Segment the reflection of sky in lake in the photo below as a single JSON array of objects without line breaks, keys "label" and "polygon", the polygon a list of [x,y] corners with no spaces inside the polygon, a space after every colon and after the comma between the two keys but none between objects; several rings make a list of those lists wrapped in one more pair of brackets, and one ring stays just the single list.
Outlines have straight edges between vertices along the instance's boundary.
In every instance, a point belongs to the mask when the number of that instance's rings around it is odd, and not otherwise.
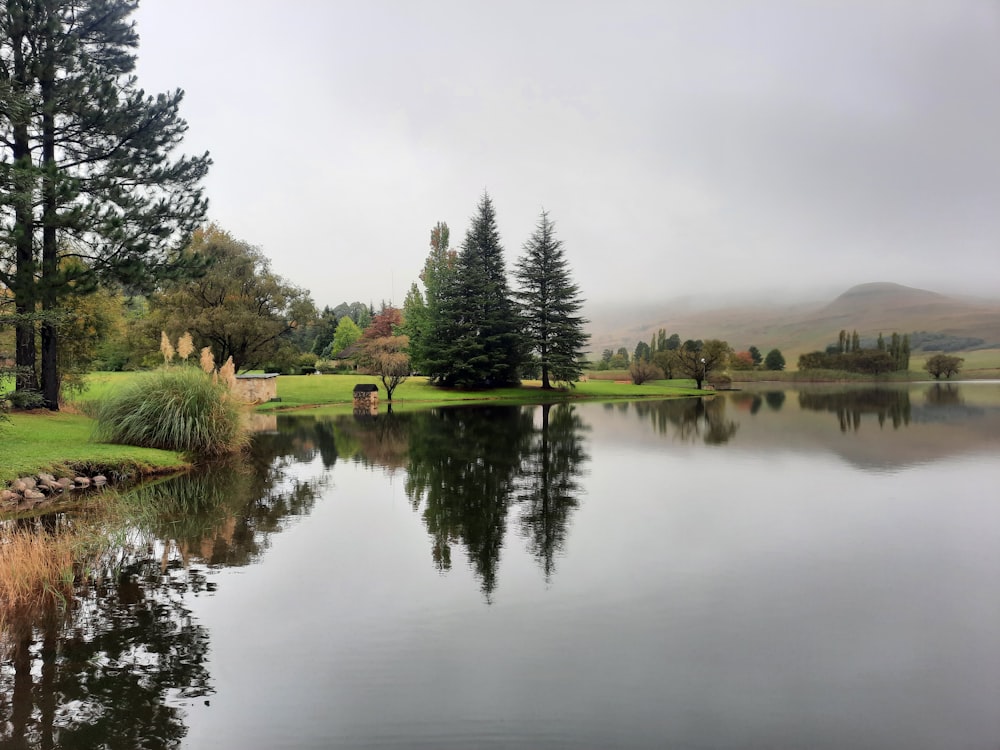
[{"label": "reflection of sky in lake", "polygon": [[[217,573],[218,593],[195,602],[195,617],[211,631],[211,672],[217,688],[210,705],[189,706],[187,747],[740,747],[891,748],[990,747],[1000,736],[996,706],[1000,691],[1000,601],[994,594],[1000,568],[1000,507],[990,490],[1000,484],[995,432],[990,452],[975,425],[954,428],[952,445],[935,447],[919,419],[895,430],[864,415],[860,429],[841,432],[835,413],[802,411],[792,393],[777,410],[765,405],[752,415],[728,403],[725,415],[740,425],[722,446],[676,435],[669,419],[664,433],[631,405],[577,407],[586,425],[583,488],[553,575],[547,581],[515,523],[508,519],[490,605],[458,542],[448,572],[434,568],[429,531],[404,490],[405,478],[341,460],[326,471],[318,457],[290,468],[301,481],[326,473],[327,483],[309,516],[273,537],[258,565]],[[891,473],[873,472],[852,451],[879,440],[889,444],[871,465],[893,466]]]}]

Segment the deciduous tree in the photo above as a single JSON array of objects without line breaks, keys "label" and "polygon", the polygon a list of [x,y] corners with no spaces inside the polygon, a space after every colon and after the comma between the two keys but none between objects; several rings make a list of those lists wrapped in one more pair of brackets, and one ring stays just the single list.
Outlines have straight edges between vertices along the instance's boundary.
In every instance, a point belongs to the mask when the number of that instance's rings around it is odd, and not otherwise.
[{"label": "deciduous tree", "polygon": [[727,367],[731,349],[726,341],[711,339],[704,342],[700,341],[688,340],[675,351],[676,370],[682,375],[695,380],[697,389],[701,389],[703,383],[711,373],[723,370]]},{"label": "deciduous tree", "polygon": [[362,335],[362,331],[351,318],[345,316],[338,322],[331,350],[331,355],[335,355],[340,353],[359,340]]},{"label": "deciduous tree", "polygon": [[236,239],[214,224],[196,232],[186,253],[199,257],[208,267],[203,276],[197,280],[172,282],[151,298],[151,308],[161,327],[176,336],[185,331],[193,333],[197,347],[210,346],[216,362],[224,362],[231,356],[238,372],[272,362],[284,355],[294,356],[289,338],[300,321],[315,318],[315,309],[307,292],[286,282],[270,270],[270,262],[259,249]]},{"label": "deciduous tree", "polygon": [[937,380],[942,376],[949,380],[952,375],[958,374],[964,361],[964,358],[950,355],[940,354],[930,356],[923,368]]},{"label": "deciduous tree", "polygon": [[392,335],[364,339],[363,358],[365,367],[380,378],[387,395],[387,400],[391,403],[394,390],[407,379],[410,373],[410,359],[407,351],[409,344],[407,336]]}]

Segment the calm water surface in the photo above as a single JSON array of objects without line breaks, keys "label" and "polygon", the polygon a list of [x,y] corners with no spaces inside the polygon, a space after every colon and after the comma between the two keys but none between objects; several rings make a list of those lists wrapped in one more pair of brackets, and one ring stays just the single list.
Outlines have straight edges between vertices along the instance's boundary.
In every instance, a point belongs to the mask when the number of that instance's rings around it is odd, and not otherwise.
[{"label": "calm water surface", "polygon": [[707,399],[536,407],[475,407],[365,417],[281,417],[264,427],[246,464],[138,490],[163,510],[132,520],[101,584],[92,585],[65,617],[10,629],[17,646],[0,673],[0,746],[88,748],[1000,748],[1000,383],[874,387],[743,390]]}]

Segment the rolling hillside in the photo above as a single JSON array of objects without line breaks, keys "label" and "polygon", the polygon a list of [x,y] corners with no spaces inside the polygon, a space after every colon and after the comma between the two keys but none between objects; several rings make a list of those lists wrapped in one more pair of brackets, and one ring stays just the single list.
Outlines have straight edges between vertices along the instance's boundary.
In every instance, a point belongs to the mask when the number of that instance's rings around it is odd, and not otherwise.
[{"label": "rolling hillside", "polygon": [[[880,333],[927,331],[983,341],[982,348],[1000,348],[1000,300],[970,300],[890,283],[870,283],[852,287],[834,299],[790,306],[774,304],[744,305],[690,313],[665,304],[661,310],[636,310],[635,324],[621,325],[609,316],[591,315],[592,351],[598,356],[603,349],[624,346],[631,352],[639,340],[647,341],[660,328],[679,333],[682,338],[718,338],[728,341],[737,351],[754,344],[763,352],[775,347],[780,348],[789,362],[794,362],[801,353],[821,349],[836,341],[840,329],[857,330],[863,339],[873,339]],[[619,320],[628,310],[618,310],[616,316]]]}]

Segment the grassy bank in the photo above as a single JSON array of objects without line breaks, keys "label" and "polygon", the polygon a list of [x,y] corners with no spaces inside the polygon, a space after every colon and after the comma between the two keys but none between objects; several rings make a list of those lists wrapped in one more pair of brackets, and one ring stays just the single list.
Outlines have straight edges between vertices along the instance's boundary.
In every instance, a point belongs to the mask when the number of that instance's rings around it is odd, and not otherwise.
[{"label": "grassy bank", "polygon": [[18,477],[45,471],[55,474],[66,473],[76,469],[111,470],[119,474],[132,474],[158,472],[181,469],[187,465],[178,454],[166,451],[92,442],[94,421],[85,415],[60,412],[39,411],[28,413],[12,413],[9,422],[0,424],[0,436],[3,442],[3,457],[0,461],[0,487]]}]

